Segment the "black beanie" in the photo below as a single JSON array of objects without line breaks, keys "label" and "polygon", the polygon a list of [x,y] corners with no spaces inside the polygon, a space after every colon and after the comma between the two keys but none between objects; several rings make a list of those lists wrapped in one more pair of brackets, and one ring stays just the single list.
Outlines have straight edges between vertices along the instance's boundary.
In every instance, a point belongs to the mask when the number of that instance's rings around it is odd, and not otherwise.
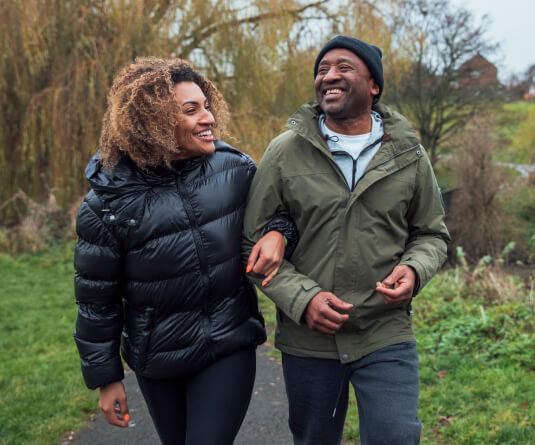
[{"label": "black beanie", "polygon": [[339,35],[328,42],[321,50],[315,62],[314,69],[314,78],[316,78],[318,70],[318,66],[324,55],[329,51],[336,48],[344,48],[356,54],[367,66],[372,76],[379,87],[379,94],[375,96],[374,103],[378,101],[382,93],[384,84],[382,63],[381,61],[382,53],[379,48],[355,38],[347,36]]}]

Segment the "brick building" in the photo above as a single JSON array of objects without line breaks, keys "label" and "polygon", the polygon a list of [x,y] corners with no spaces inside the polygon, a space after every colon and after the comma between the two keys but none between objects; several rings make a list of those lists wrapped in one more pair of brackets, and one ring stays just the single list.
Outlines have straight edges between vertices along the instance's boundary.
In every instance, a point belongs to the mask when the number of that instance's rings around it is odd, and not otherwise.
[{"label": "brick building", "polygon": [[498,71],[495,65],[488,61],[486,58],[479,54],[476,55],[461,65],[460,70],[459,86],[462,88],[483,88],[497,86],[499,85],[497,73]]}]

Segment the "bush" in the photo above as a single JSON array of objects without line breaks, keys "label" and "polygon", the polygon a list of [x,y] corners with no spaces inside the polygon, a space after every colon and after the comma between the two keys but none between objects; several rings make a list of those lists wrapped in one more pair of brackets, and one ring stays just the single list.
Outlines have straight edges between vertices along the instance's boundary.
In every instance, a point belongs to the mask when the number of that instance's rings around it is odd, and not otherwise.
[{"label": "bush", "polygon": [[501,212],[504,216],[500,229],[502,238],[515,242],[516,247],[512,259],[527,263],[531,263],[535,262],[535,176],[533,173],[528,180],[520,181],[516,181],[512,187],[503,193],[499,197]]},{"label": "bush", "polygon": [[448,227],[452,233],[455,246],[462,245],[469,260],[473,262],[485,255],[495,256],[500,251],[502,244],[499,231],[499,223],[501,219],[501,213],[498,204],[497,195],[503,183],[503,179],[501,169],[495,166],[492,160],[496,144],[492,136],[493,125],[491,119],[483,120],[479,118],[474,118],[459,137],[458,142],[460,149],[456,159],[454,171],[456,172],[458,189],[454,194],[451,205],[451,210],[448,216]]},{"label": "bush", "polygon": [[74,210],[79,207],[80,201],[68,212],[58,206],[53,193],[49,193],[49,198],[45,204],[39,204],[27,196],[23,191],[18,191],[5,205],[14,203],[19,214],[19,222],[14,226],[0,228],[0,252],[5,252],[13,254],[24,252],[35,253],[44,251],[50,244],[74,238]]}]

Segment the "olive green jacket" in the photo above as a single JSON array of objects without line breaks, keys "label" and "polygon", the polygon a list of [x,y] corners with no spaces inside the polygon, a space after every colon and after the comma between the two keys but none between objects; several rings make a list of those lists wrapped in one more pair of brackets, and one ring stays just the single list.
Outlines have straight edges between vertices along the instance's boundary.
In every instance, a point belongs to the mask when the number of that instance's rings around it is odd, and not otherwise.
[{"label": "olive green jacket", "polygon": [[[376,289],[376,283],[390,274],[396,265],[409,265],[417,272],[420,290],[439,269],[446,257],[446,246],[450,238],[444,222],[444,213],[439,190],[429,159],[410,124],[401,115],[382,105],[373,107],[383,117],[385,135],[381,146],[352,193],[318,128],[319,107],[314,102],[301,107],[288,121],[289,130],[275,138],[268,146],[250,188],[244,222],[243,252],[245,259],[271,217],[277,212],[288,211],[295,222],[300,236],[299,242],[289,261],[284,261],[278,274],[263,290],[277,305],[276,346],[284,352],[298,356],[339,359],[343,363],[353,361],[385,346],[415,339],[412,329],[409,302],[399,306],[387,306]],[[310,330],[301,318],[307,305],[319,291],[329,291],[355,306],[349,313],[349,319],[333,337]],[[260,287],[261,277],[257,276],[252,279]]]}]

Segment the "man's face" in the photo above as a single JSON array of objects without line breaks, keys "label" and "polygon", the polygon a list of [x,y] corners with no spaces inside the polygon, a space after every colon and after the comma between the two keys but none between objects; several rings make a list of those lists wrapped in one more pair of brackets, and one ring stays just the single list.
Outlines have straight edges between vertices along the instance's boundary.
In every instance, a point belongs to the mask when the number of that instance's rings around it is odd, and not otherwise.
[{"label": "man's face", "polygon": [[340,48],[336,48],[327,52],[318,65],[318,71],[315,81],[315,88],[317,100],[321,108],[326,115],[335,119],[349,119],[357,117],[370,111],[374,95],[379,94],[379,88],[370,73],[365,63],[351,51]]}]

